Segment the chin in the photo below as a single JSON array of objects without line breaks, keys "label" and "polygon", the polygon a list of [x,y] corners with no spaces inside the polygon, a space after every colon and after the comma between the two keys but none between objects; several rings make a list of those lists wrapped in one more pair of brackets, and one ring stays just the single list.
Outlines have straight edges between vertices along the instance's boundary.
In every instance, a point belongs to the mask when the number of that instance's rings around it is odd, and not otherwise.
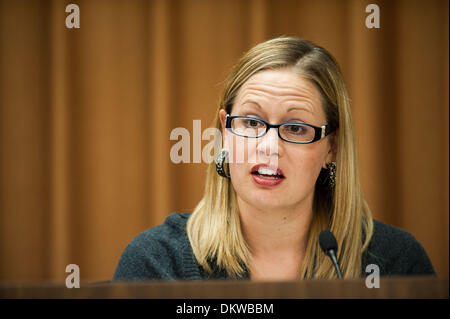
[{"label": "chin", "polygon": [[[246,196],[241,198],[245,199],[252,206],[262,210],[294,209],[306,201],[312,200],[314,196],[314,189],[310,190],[302,190],[300,185],[296,185],[296,188],[289,187],[285,187],[278,189],[267,189],[254,187],[247,189]],[[297,191],[293,193],[292,189],[297,189]]]},{"label": "chin", "polygon": [[289,206],[286,199],[279,195],[281,194],[269,194],[266,192],[254,192],[250,197],[248,201],[251,205],[258,208],[262,210],[273,209],[277,209]]}]

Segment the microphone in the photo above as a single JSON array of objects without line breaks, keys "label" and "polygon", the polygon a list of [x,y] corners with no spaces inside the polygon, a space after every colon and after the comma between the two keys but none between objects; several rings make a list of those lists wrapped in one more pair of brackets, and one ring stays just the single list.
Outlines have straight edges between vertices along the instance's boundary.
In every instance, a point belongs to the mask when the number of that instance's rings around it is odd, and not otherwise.
[{"label": "microphone", "polygon": [[338,247],[336,239],[332,232],[328,230],[323,230],[319,235],[319,243],[321,248],[324,252],[326,255],[330,257],[333,263],[337,273],[339,279],[342,279],[342,274],[336,256],[337,251]]}]

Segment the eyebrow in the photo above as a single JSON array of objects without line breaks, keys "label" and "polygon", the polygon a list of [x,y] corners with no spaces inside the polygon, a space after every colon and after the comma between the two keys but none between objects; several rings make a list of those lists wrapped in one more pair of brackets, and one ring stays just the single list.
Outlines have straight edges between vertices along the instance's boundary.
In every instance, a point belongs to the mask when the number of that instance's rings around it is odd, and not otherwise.
[{"label": "eyebrow", "polygon": [[[311,110],[307,109],[308,108],[292,106],[286,111],[289,112],[295,110],[305,111],[311,113],[312,113]],[[250,103],[255,105],[259,108],[262,109],[261,105],[255,101],[251,100],[246,100],[241,104],[243,105],[247,103]]]},{"label": "eyebrow", "polygon": [[252,100],[246,100],[241,104],[243,105],[247,103],[251,103],[256,105],[256,106],[261,109],[263,108],[259,105],[260,104]]},{"label": "eyebrow", "polygon": [[293,110],[298,110],[305,111],[311,113],[312,113],[311,110],[308,109],[303,107],[291,107],[286,111],[289,112]]}]

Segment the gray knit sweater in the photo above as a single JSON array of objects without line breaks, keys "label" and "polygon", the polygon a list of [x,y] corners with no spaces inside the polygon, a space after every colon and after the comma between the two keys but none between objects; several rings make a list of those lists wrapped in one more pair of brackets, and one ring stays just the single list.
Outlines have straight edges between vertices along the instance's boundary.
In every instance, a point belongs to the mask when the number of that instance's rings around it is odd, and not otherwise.
[{"label": "gray knit sweater", "polygon": [[[206,274],[198,264],[194,256],[186,231],[186,223],[191,213],[174,213],[169,216],[162,225],[146,230],[130,242],[122,254],[112,280],[117,281],[158,280],[190,280],[213,279],[228,279],[226,272],[216,269],[212,275]],[[412,235],[396,227],[374,220],[374,233],[368,248],[363,255],[361,274],[364,275],[367,264],[375,264],[379,266],[381,276],[406,275],[428,275],[435,274],[433,267],[423,247]],[[248,272],[243,279],[250,279]]]}]

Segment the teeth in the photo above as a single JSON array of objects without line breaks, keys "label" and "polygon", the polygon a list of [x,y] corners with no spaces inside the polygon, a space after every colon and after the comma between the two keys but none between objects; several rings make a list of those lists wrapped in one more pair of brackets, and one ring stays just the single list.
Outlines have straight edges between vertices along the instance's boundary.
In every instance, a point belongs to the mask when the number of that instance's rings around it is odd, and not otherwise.
[{"label": "teeth", "polygon": [[265,176],[262,178],[269,179],[279,179],[279,177],[275,176]]},{"label": "teeth", "polygon": [[258,169],[258,173],[264,175],[278,175],[276,170],[271,169],[266,167],[261,167]]}]

